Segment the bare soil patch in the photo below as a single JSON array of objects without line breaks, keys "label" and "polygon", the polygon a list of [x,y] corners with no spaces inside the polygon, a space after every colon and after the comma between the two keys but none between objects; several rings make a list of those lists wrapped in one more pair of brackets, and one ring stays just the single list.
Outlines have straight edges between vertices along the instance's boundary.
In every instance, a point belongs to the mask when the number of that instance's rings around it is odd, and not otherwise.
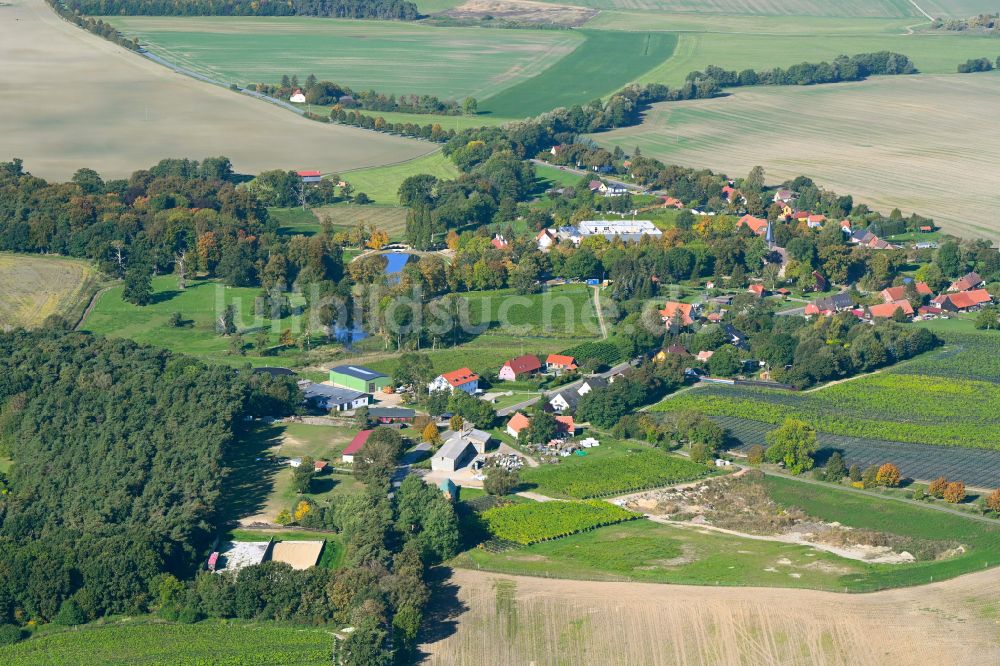
[{"label": "bare soil patch", "polygon": [[1000,597],[1000,571],[992,570],[926,586],[864,595],[850,595],[804,590],[760,588],[714,588],[697,586],[591,582],[508,576],[456,569],[446,589],[453,595],[447,608],[454,631],[422,646],[429,664],[456,666],[520,664],[645,664],[789,664],[1000,663],[1000,644],[997,639],[996,599]]},{"label": "bare soil patch", "polygon": [[576,27],[582,25],[598,14],[598,10],[590,8],[525,0],[468,0],[461,4],[442,13],[446,16],[463,20],[479,20],[491,18],[524,23],[543,23]]}]

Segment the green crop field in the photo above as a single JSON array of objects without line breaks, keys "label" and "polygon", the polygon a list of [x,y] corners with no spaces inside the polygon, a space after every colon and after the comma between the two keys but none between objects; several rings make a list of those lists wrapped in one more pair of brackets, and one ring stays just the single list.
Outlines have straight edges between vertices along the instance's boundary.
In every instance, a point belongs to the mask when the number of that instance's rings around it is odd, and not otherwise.
[{"label": "green crop field", "polygon": [[721,98],[654,105],[641,125],[592,136],[607,147],[619,146],[629,151],[639,146],[644,154],[672,163],[718,170],[743,177],[755,165],[764,165],[771,183],[805,174],[832,191],[853,194],[855,202],[864,202],[887,213],[894,207],[927,215],[951,233],[1000,239],[1000,228],[987,203],[1000,187],[1000,174],[991,166],[1000,147],[1000,132],[982,132],[983,123],[1000,104],[1000,72],[973,75],[876,77],[864,82],[802,87],[763,87],[740,90]]},{"label": "green crop field", "polygon": [[604,526],[636,519],[639,515],[610,503],[595,500],[579,502],[542,502],[522,503],[489,509],[481,514],[489,532],[496,538],[526,545],[563,537]]},{"label": "green crop field", "polygon": [[2,253],[0,257],[0,329],[7,327],[37,327],[50,315],[61,315],[73,324],[79,319],[91,298],[98,289],[100,280],[96,272],[88,262],[74,259],[36,255],[21,255]]},{"label": "green crop field", "polygon": [[660,411],[698,410],[711,415],[741,418],[779,424],[790,417],[806,420],[823,432],[867,438],[940,445],[1000,449],[1000,415],[995,406],[1000,403],[1000,386],[994,383],[908,374],[879,373],[874,375],[804,393],[717,385],[701,387],[667,399],[653,409]]},{"label": "green crop field", "polygon": [[524,486],[541,494],[561,498],[569,497],[578,499],[613,496],[658,487],[697,480],[708,475],[710,471],[706,466],[697,464],[687,459],[644,447],[635,449],[601,437],[601,447],[587,449],[587,456],[570,456],[558,464],[523,469],[520,476]]},{"label": "green crop field", "polygon": [[[277,321],[256,317],[253,311],[260,289],[228,287],[219,282],[210,280],[189,280],[186,291],[178,291],[176,276],[160,276],[153,279],[154,299],[150,305],[139,307],[122,300],[122,286],[117,286],[101,293],[94,307],[82,324],[81,329],[108,336],[126,338],[201,358],[239,365],[249,362],[254,365],[294,365],[299,355],[298,349],[282,350],[271,356],[259,356],[250,348],[245,356],[231,355],[229,351],[230,339],[215,333],[215,320],[226,305],[233,304],[237,310],[236,324],[243,334],[248,348],[258,330],[267,330],[272,345],[276,345],[282,331],[291,327],[293,334],[301,329],[296,315]],[[173,312],[180,312],[185,325],[178,327],[171,326],[169,320]]]},{"label": "green crop field", "polygon": [[0,647],[0,661],[8,666],[23,666],[45,664],[52,666],[76,666],[86,664],[109,664],[155,666],[192,666],[208,664],[225,665],[252,664],[256,666],[283,666],[288,664],[319,666],[330,663],[333,639],[327,630],[313,627],[283,626],[271,623],[254,623],[206,621],[190,625],[171,624],[153,621],[134,620],[113,624],[87,626],[55,632],[47,632],[18,644]]},{"label": "green crop field", "polygon": [[570,31],[486,30],[475,28],[439,28],[417,23],[336,20],[304,18],[168,17],[109,17],[109,21],[126,35],[135,36],[153,53],[192,70],[226,82],[246,84],[261,82],[278,83],[283,75],[297,74],[303,82],[308,73],[355,88],[395,94],[431,94],[445,99],[482,98],[534,76],[578,46],[582,38]]},{"label": "green crop field", "polygon": [[427,174],[443,179],[454,179],[459,173],[457,168],[440,150],[416,159],[382,167],[342,172],[339,177],[352,185],[355,194],[363,192],[378,204],[391,205],[398,205],[398,190],[401,183],[407,178],[414,175]]},{"label": "green crop field", "polygon": [[557,62],[541,73],[493,96],[480,103],[480,109],[500,117],[520,117],[539,114],[557,107],[583,104],[616,91],[669,58],[674,50],[677,39],[675,35],[666,33],[631,33],[608,31],[580,30],[587,39],[573,53]]}]

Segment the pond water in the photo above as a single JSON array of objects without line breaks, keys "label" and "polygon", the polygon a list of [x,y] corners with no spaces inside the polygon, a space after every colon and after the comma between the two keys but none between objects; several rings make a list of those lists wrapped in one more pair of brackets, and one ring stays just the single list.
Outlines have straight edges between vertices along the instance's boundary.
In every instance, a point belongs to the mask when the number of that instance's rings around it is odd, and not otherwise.
[{"label": "pond water", "polygon": [[[384,255],[387,261],[384,273],[390,277],[390,281],[398,281],[398,275],[403,269],[407,262],[416,255],[405,252],[390,252]],[[335,331],[336,340],[350,347],[353,342],[361,341],[369,336],[369,332],[365,331],[360,322],[354,324],[354,329],[348,329],[344,327],[337,327]],[[394,279],[392,275],[397,275]]]}]

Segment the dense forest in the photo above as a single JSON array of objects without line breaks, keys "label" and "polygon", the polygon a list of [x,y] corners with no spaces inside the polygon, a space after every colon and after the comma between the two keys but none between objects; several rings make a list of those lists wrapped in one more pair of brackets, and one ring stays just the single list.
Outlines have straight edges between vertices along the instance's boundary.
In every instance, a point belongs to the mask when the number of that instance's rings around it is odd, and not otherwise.
[{"label": "dense forest", "polygon": [[135,15],[162,16],[309,16],[363,19],[382,19],[413,20],[419,18],[420,14],[415,4],[407,0],[290,0],[181,0],[62,0],[66,7],[72,11],[92,16]]},{"label": "dense forest", "polygon": [[0,500],[0,623],[52,620],[69,599],[89,620],[106,614],[142,611],[151,601],[150,587],[161,573],[189,576],[214,534],[226,453],[234,446],[258,394],[267,394],[275,414],[288,413],[298,402],[298,389],[287,381],[241,373],[128,342],[49,330],[33,333],[18,331],[0,335],[0,447],[15,460],[8,479],[9,491]]}]

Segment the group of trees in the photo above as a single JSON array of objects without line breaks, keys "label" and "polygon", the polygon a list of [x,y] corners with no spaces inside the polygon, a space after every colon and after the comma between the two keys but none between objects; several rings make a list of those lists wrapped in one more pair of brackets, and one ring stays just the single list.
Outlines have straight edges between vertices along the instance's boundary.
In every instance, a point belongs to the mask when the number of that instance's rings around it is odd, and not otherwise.
[{"label": "group of trees", "polygon": [[[968,59],[965,63],[958,64],[957,73],[970,73],[992,71],[994,68],[994,63],[989,58]],[[1000,67],[1000,56],[996,61],[998,69]]]},{"label": "group of trees", "polygon": [[63,0],[63,4],[72,12],[85,15],[102,16],[126,15],[171,16],[311,16],[340,18],[414,20],[421,17],[415,3],[405,0]]},{"label": "group of trees", "polygon": [[137,38],[129,38],[125,36],[110,24],[105,22],[101,19],[96,19],[83,15],[67,5],[63,0],[46,0],[50,7],[64,19],[107,40],[133,51],[138,51],[140,46]]},{"label": "group of trees", "polygon": [[9,480],[9,492],[0,495],[0,615],[0,624],[53,620],[67,604],[88,621],[112,613],[140,613],[155,603],[155,583],[163,573],[188,578],[202,558],[218,520],[225,463],[248,416],[290,414],[301,396],[289,379],[243,373],[120,340],[100,339],[81,334],[46,330],[35,333],[19,331],[0,335],[0,437],[14,461]]},{"label": "group of trees", "polygon": [[458,115],[465,113],[474,113],[478,105],[474,98],[468,98],[462,103],[452,100],[442,100],[435,96],[427,95],[406,94],[397,96],[393,94],[388,95],[371,90],[353,90],[344,84],[318,79],[311,73],[304,81],[300,81],[297,75],[284,75],[279,84],[257,83],[254,88],[257,92],[278,97],[286,98],[299,89],[304,94],[306,103],[311,105],[334,106],[331,119],[340,121],[338,111],[358,108],[369,111],[392,112],[401,112],[417,114]]},{"label": "group of trees", "polygon": [[757,71],[748,69],[739,72],[712,66],[707,67],[704,72],[695,71],[688,74],[685,80],[696,88],[704,87],[723,88],[760,85],[809,85],[862,80],[874,75],[900,75],[913,74],[918,71],[906,55],[886,51],[858,54],[852,56],[842,55],[836,57],[832,63],[825,62],[811,63],[806,62],[788,67]]},{"label": "group of trees", "polygon": [[640,406],[658,401],[661,397],[682,385],[684,376],[682,362],[678,361],[659,364],[647,363],[635,368],[628,369],[612,383],[605,387],[590,391],[580,398],[576,411],[577,420],[589,422],[598,427],[607,429],[612,427],[623,417],[633,412]]}]

